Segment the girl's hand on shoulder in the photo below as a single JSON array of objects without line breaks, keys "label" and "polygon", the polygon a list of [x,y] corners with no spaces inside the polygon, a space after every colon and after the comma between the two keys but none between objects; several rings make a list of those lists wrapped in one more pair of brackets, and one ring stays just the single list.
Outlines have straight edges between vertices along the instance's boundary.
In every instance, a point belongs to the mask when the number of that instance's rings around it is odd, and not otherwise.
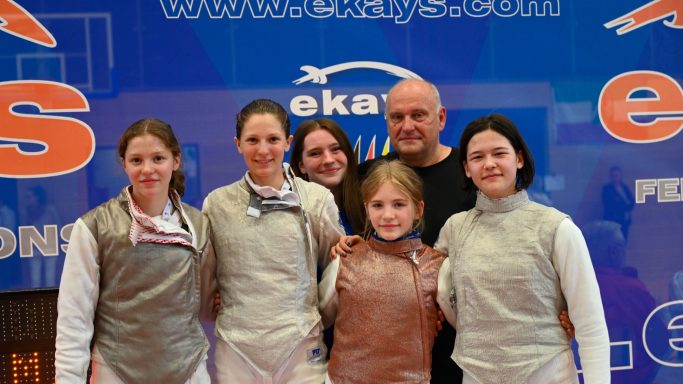
[{"label": "girl's hand on shoulder", "polygon": [[575,329],[573,323],[572,323],[568,313],[567,310],[562,310],[559,316],[560,323],[566,332],[569,339],[571,339],[575,337]]},{"label": "girl's hand on shoulder", "polygon": [[353,252],[351,248],[353,245],[361,243],[363,240],[360,236],[356,235],[352,236],[343,236],[339,239],[338,243],[334,245],[331,249],[330,255],[331,259],[335,259],[338,256],[345,256]]}]

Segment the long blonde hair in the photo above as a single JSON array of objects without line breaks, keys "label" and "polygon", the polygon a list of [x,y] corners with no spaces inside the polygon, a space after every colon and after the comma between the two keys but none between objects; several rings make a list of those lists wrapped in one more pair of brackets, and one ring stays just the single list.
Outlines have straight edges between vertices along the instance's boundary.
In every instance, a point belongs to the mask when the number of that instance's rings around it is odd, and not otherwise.
[{"label": "long blonde hair", "polygon": [[[398,160],[379,160],[371,167],[369,172],[363,182],[360,189],[363,202],[367,204],[385,182],[389,182],[394,185],[407,196],[414,205],[417,213],[420,206],[423,202],[423,183],[421,178],[409,167]],[[373,231],[372,223],[366,214],[364,236],[367,239]],[[413,223],[413,230],[422,230],[423,224],[423,214]]]}]

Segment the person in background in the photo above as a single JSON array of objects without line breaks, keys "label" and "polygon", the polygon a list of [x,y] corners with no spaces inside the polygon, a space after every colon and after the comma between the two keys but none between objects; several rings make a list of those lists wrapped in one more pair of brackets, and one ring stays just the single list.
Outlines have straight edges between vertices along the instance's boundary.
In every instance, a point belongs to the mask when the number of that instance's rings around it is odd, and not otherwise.
[{"label": "person in background", "polygon": [[42,186],[35,186],[28,188],[26,194],[26,199],[24,225],[30,225],[34,226],[42,230],[43,225],[55,224],[59,224],[60,220],[56,209],[53,204],[48,201],[47,192]]},{"label": "person in background", "polygon": [[0,226],[8,229],[14,231],[17,229],[16,224],[16,216],[14,211],[7,205],[2,196],[0,196]]},{"label": "person in background", "polygon": [[215,357],[218,383],[245,383],[260,382],[301,384],[322,383],[327,369],[326,352],[322,337],[322,327],[318,304],[316,270],[328,264],[330,247],[343,234],[334,197],[328,189],[315,183],[307,182],[293,175],[290,166],[282,161],[291,144],[289,117],[283,107],[269,99],[257,99],[246,105],[236,116],[236,133],[234,141],[248,168],[244,177],[235,183],[214,190],[206,198],[203,207],[211,222],[216,257],[212,267],[220,295],[220,303],[216,324],[217,341]]},{"label": "person in background", "polygon": [[626,266],[626,242],[619,224],[611,221],[600,220],[587,223],[582,228],[600,289],[610,340],[616,342],[627,340],[632,341],[628,353],[622,348],[616,348],[615,352],[624,354],[616,360],[624,365],[630,363],[633,369],[623,370],[614,370],[611,375],[613,383],[634,384],[647,384],[653,382],[661,365],[653,360],[646,350],[642,334],[645,321],[650,316],[648,331],[648,348],[657,356],[663,356],[669,348],[668,344],[669,332],[660,311],[653,312],[657,306],[656,300],[637,275],[637,270]]},{"label": "person in background", "polygon": [[493,114],[469,123],[461,135],[459,151],[467,184],[473,184],[478,190],[475,208],[452,216],[442,228],[435,248],[450,255],[450,275],[446,280],[452,283],[452,295],[449,302],[439,301],[446,317],[458,330],[452,357],[464,371],[463,384],[503,382],[540,384],[561,383],[579,383],[569,339],[555,317],[566,307],[575,326],[585,384],[610,383],[610,344],[598,285],[583,235],[567,215],[554,209],[530,201],[526,189],[533,182],[534,166],[530,151],[515,125],[503,115]]},{"label": "person in background", "polygon": [[358,179],[358,162],[348,138],[342,128],[335,121],[325,118],[319,118],[302,122],[294,131],[291,156],[291,167],[295,174],[305,180],[317,183],[326,187],[333,193],[340,215],[341,221],[347,235],[359,234],[363,231],[364,211],[359,193],[360,185]]},{"label": "person in background", "polygon": [[90,211],[76,221],[70,239],[59,291],[55,363],[56,383],[85,383],[89,364],[92,360],[92,383],[211,383],[206,363],[209,344],[198,317],[210,318],[212,295],[204,277],[206,261],[212,259],[209,238],[209,222],[200,211],[180,201],[184,191],[184,176],[180,169],[181,157],[180,146],[169,124],[157,119],[142,119],[132,124],[120,137],[118,149],[121,164],[131,183],[116,197]]},{"label": "person in background", "polygon": [[[35,227],[36,231],[43,234],[46,226],[54,226],[58,228],[61,226],[61,218],[54,204],[49,201],[47,193],[44,187],[37,185],[27,189],[26,194],[25,212],[22,219],[22,225]],[[58,254],[50,255],[44,255],[39,253],[21,262],[28,264],[29,280],[32,288],[47,287],[53,287],[57,286],[58,278],[58,263],[59,259]]]},{"label": "person in background", "polygon": [[625,240],[628,241],[629,230],[631,223],[631,214],[635,204],[632,192],[624,182],[621,168],[617,166],[612,166],[609,171],[610,182],[604,185],[602,189],[601,198],[603,209],[603,219],[615,222],[620,225]]}]

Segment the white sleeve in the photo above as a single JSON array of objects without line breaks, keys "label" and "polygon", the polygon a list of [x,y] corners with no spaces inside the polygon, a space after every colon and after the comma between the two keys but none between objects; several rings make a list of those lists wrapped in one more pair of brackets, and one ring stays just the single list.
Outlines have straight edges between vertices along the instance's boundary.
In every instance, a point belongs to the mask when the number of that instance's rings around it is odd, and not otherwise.
[{"label": "white sleeve", "polygon": [[452,282],[450,266],[450,259],[446,258],[443,262],[439,270],[437,292],[437,302],[443,313],[447,321],[455,328],[456,316],[455,310],[453,307],[450,300],[451,292],[453,287]]},{"label": "white sleeve", "polygon": [[321,266],[325,268],[330,261],[329,255],[332,246],[338,242],[341,236],[345,234],[340,222],[338,209],[334,201],[334,196],[329,192],[324,199],[319,217],[320,223],[311,223],[311,225],[317,225],[319,229],[319,233],[317,241],[318,245],[318,259]]},{"label": "white sleeve", "polygon": [[599,288],[588,250],[582,234],[578,227],[568,218],[561,222],[556,233],[552,257],[555,267],[560,279],[561,288],[568,305],[569,316],[576,329],[576,338],[578,345],[585,384],[610,383],[610,343]]},{"label": "white sleeve", "polygon": [[450,244],[450,240],[451,224],[450,226],[451,219],[449,218],[444,225],[440,230],[439,235],[436,242],[433,247],[434,249],[443,253],[448,254]]},{"label": "white sleeve", "polygon": [[342,257],[337,257],[328,264],[323,273],[322,278],[318,286],[319,308],[323,323],[324,329],[329,327],[335,322],[338,306],[338,294],[336,288],[336,282],[341,260]]},{"label": "white sleeve", "polygon": [[97,251],[98,247],[95,239],[82,220],[78,219],[75,223],[70,238],[60,284],[57,308],[58,312],[55,360],[56,382],[61,384],[68,383],[82,383],[86,381],[87,371],[90,360],[90,345],[94,328],[94,314],[99,296],[99,266],[97,262]]}]

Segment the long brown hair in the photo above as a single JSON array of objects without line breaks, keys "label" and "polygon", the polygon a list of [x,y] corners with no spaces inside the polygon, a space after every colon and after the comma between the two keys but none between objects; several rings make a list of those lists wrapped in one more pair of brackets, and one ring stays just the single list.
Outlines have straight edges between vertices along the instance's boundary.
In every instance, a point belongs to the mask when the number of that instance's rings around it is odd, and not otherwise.
[{"label": "long brown hair", "polygon": [[[181,151],[179,143],[170,125],[162,120],[151,118],[145,118],[135,122],[126,129],[119,139],[118,148],[118,155],[123,160],[129,143],[133,138],[149,134],[159,138],[163,143],[171,152],[174,158],[177,157],[181,160],[182,165]],[[173,171],[171,177],[169,184],[169,190],[174,189],[180,196],[184,196],[185,186],[185,176],[180,165],[177,170]]]},{"label": "long brown hair", "polygon": [[301,170],[299,165],[303,159],[304,145],[305,138],[311,133],[317,130],[324,130],[330,133],[339,144],[347,159],[347,167],[346,172],[342,180],[340,201],[340,205],[339,209],[344,212],[355,234],[362,232],[365,214],[359,194],[360,185],[358,177],[358,161],[348,138],[344,131],[335,121],[325,118],[319,118],[302,122],[294,131],[290,161],[292,169],[296,175],[307,180],[307,176]]}]

